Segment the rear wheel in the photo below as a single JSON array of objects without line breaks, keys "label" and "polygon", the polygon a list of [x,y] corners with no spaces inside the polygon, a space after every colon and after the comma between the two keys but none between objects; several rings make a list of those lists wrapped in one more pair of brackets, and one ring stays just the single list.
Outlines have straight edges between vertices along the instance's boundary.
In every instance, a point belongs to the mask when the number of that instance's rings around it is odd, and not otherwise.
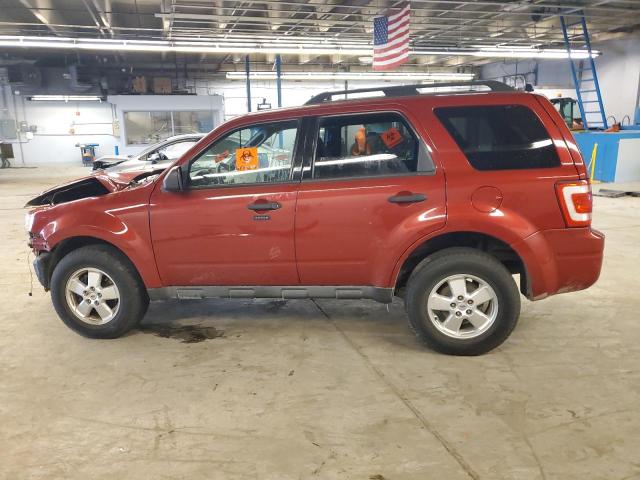
[{"label": "rear wheel", "polygon": [[51,293],[54,306],[58,314],[65,324],[81,335],[94,338],[115,338],[121,336],[136,325],[142,318],[146,312],[149,300],[146,290],[133,266],[119,251],[112,247],[104,245],[92,245],[73,251],[67,255],[56,265],[51,280]]},{"label": "rear wheel", "polygon": [[433,349],[444,353],[458,355],[477,355],[487,352],[504,342],[516,325],[520,311],[520,296],[516,285],[509,271],[493,257],[483,252],[468,248],[452,248],[438,252],[427,258],[416,267],[409,280],[405,302],[411,326],[421,340]]}]

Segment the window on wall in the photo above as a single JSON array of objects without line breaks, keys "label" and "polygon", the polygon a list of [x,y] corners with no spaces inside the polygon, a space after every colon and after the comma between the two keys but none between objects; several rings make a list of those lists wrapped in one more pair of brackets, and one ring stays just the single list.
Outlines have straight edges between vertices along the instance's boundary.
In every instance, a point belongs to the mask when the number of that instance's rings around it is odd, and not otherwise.
[{"label": "window on wall", "polygon": [[479,170],[495,170],[541,168],[557,167],[560,162],[555,146],[546,129],[534,112],[527,107],[520,105],[504,105],[500,106],[446,107],[435,109],[435,113],[464,153],[473,167]]},{"label": "window on wall", "polygon": [[151,111],[147,112],[137,111],[124,112],[126,139],[127,145],[140,144],[144,145],[156,143],[174,135],[193,133],[206,133],[213,129],[213,117],[211,111]]},{"label": "window on wall", "polygon": [[317,179],[375,176],[405,174],[418,171],[419,157],[419,144],[417,138],[400,115],[393,113],[374,113],[365,115],[326,117],[320,119],[314,164],[313,177]]},{"label": "window on wall", "polygon": [[124,115],[127,144],[150,144],[159,142],[173,135],[171,116],[171,112],[153,111],[155,112],[125,112]]},{"label": "window on wall", "polygon": [[197,133],[205,133],[211,131],[213,128],[213,118],[211,112],[207,111],[180,111],[178,112],[172,112],[174,129],[174,135]]},{"label": "window on wall", "polygon": [[298,128],[298,121],[262,124],[234,131],[217,140],[190,165],[189,176],[190,185],[197,187],[205,187],[221,185],[240,185],[245,184],[283,182],[289,180]]}]

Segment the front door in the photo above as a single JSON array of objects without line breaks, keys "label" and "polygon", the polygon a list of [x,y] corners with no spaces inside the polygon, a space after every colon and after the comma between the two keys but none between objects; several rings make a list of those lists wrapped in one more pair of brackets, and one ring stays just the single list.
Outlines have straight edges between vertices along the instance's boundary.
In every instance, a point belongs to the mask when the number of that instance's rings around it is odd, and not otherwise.
[{"label": "front door", "polygon": [[296,220],[296,252],[301,283],[307,285],[343,285],[389,287],[391,273],[396,262],[413,242],[444,226],[446,217],[445,184],[443,171],[436,169],[428,153],[425,143],[419,139],[409,121],[398,113],[371,113],[365,114],[320,117],[312,143],[316,146],[307,149],[306,154],[314,158],[312,168],[306,169],[298,196]]},{"label": "front door", "polygon": [[254,125],[236,130],[213,142],[211,146],[184,167],[188,184],[186,191],[174,193],[156,189],[151,199],[150,226],[154,251],[160,275],[164,285],[172,286],[219,285],[296,285],[298,281],[295,259],[293,232],[298,183],[293,183],[291,173],[298,128],[298,121]]}]

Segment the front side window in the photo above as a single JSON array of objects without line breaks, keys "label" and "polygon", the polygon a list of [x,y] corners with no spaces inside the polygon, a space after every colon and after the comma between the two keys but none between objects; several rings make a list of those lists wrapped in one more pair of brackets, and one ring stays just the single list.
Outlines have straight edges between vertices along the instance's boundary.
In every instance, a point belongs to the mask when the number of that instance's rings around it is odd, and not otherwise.
[{"label": "front side window", "polygon": [[500,105],[496,106],[444,107],[435,109],[435,113],[466,156],[473,167],[479,170],[492,170],[546,168],[559,166],[560,161],[552,139],[535,113],[527,107],[520,105]]},{"label": "front side window", "polygon": [[190,165],[189,176],[190,184],[197,187],[221,185],[233,185],[280,182],[289,181],[298,127],[298,121],[256,125],[232,132],[217,140]]},{"label": "front side window", "polygon": [[376,113],[364,115],[326,117],[320,118],[313,173],[313,179],[378,176],[405,174],[418,171],[419,155],[419,144],[418,140],[403,118],[397,113]]}]

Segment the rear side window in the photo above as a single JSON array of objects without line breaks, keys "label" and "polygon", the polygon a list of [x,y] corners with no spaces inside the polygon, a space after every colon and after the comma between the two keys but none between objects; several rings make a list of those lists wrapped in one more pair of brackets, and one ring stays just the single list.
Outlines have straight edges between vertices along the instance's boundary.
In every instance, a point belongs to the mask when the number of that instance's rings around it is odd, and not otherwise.
[{"label": "rear side window", "polygon": [[435,113],[466,156],[473,167],[479,170],[494,170],[548,168],[559,166],[560,161],[552,140],[542,123],[532,110],[522,105],[504,105],[499,106],[445,107],[435,109]]},{"label": "rear side window", "polygon": [[316,147],[313,178],[318,179],[346,178],[408,174],[426,169],[420,163],[426,163],[428,159],[420,151],[419,141],[402,116],[395,113],[372,113],[366,114],[320,118]]}]

